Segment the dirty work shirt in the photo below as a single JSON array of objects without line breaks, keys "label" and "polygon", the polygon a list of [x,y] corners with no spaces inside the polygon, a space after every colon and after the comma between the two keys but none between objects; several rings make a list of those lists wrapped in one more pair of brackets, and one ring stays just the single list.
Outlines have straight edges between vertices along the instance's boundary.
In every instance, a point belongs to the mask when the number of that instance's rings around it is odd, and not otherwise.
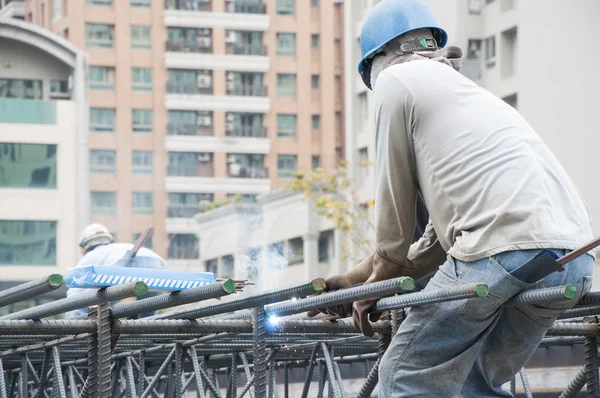
[{"label": "dirty work shirt", "polygon": [[[80,267],[92,265],[111,266],[115,265],[125,255],[127,251],[133,249],[134,244],[120,243],[113,243],[111,244],[99,246],[82,257],[75,267]],[[133,268],[167,269],[167,263],[161,257],[151,250],[141,247],[137,253],[132,265]],[[87,309],[80,309],[66,314],[66,319],[87,319]],[[70,288],[67,292],[67,297],[70,297],[91,291],[90,289]],[[143,298],[150,297],[146,294]]]},{"label": "dirty work shirt", "polygon": [[[380,74],[374,88],[374,104],[377,138],[377,157],[375,206],[377,251],[402,264],[407,257],[416,265],[444,262],[446,253],[462,261],[470,262],[505,251],[546,248],[561,249],[575,249],[592,238],[589,212],[579,192],[557,159],[532,128],[516,110],[447,65],[429,60],[419,60],[389,67]],[[415,222],[415,205],[418,190],[422,194],[430,214],[430,220],[423,237],[411,246]]]}]

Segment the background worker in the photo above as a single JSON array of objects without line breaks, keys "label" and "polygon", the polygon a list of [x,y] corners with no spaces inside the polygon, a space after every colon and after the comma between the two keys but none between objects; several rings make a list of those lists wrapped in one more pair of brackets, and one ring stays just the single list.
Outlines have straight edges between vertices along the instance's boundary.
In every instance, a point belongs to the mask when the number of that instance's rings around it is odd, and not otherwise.
[{"label": "background worker", "polygon": [[[489,284],[488,297],[446,302],[411,308],[380,363],[379,397],[511,397],[501,386],[512,378],[531,356],[549,327],[563,311],[573,306],[591,287],[594,253],[589,253],[568,264],[565,271],[552,273],[537,283],[527,283],[508,274],[547,248],[560,257],[591,239],[590,215],[580,194],[560,163],[532,128],[517,111],[458,72],[463,51],[455,47],[445,48],[447,36],[428,6],[420,0],[383,0],[370,11],[365,21],[360,40],[362,55],[359,71],[367,87],[373,89],[377,140],[375,209],[376,241],[375,252],[350,272],[328,279],[331,288],[347,287],[361,282],[370,283],[404,275],[419,279],[435,272],[425,291],[479,282]],[[502,306],[509,298],[526,289],[546,288],[566,284],[575,284],[578,294],[575,299],[543,305]],[[415,224],[415,203],[421,193],[430,215],[430,220],[421,240],[411,245]],[[368,335],[373,335],[367,315],[375,299],[353,303],[354,325]]]},{"label": "background worker", "polygon": [[[93,265],[106,266],[113,266],[117,264],[134,245],[125,243],[114,243],[114,239],[112,235],[104,225],[98,224],[91,224],[83,230],[79,245],[81,248],[83,256],[75,267],[80,267]],[[128,265],[135,268],[168,269],[167,264],[158,254],[147,248],[141,247],[132,262]],[[87,319],[87,309],[80,309],[66,313],[66,319]],[[69,288],[67,292],[67,297],[71,297],[75,295],[85,293],[90,291],[89,289],[75,288]],[[141,319],[155,314],[155,312],[138,315]],[[149,297],[153,294],[147,294],[142,297],[145,298]]]}]

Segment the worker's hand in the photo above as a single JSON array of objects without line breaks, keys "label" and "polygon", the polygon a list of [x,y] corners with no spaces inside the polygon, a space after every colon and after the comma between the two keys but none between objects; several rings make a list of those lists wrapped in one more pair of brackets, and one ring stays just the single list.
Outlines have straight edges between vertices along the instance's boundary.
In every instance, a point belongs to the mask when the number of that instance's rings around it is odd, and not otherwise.
[{"label": "worker's hand", "polygon": [[[377,282],[398,277],[415,275],[415,267],[407,258],[404,265],[399,264],[389,258],[375,252],[373,262],[373,270],[371,275],[364,284]],[[378,321],[382,315],[381,313],[375,313],[371,314],[370,311],[376,303],[382,297],[356,301],[353,305],[353,323],[355,328],[360,331],[366,336],[373,336],[372,328],[369,321],[374,322]]]},{"label": "worker's hand", "polygon": [[[348,288],[362,283],[366,281],[372,273],[373,259],[374,255],[372,254],[359,263],[358,265],[346,273],[338,275],[336,275],[326,279],[326,287],[325,292],[333,291]],[[344,317],[351,315],[352,311],[352,303],[350,302],[326,308],[312,310],[307,313],[308,317],[313,317],[321,313],[335,316]]]}]

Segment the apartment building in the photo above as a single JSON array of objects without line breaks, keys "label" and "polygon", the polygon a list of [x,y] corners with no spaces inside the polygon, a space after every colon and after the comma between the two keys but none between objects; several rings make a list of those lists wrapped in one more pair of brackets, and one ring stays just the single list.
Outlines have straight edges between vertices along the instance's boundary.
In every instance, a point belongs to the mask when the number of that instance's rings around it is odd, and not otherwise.
[{"label": "apartment building", "polygon": [[240,194],[250,201],[272,189],[285,187],[295,170],[309,170],[314,167],[332,167],[344,157],[343,108],[343,14],[340,2],[312,0],[131,0],[125,1],[107,0],[26,0],[26,19],[61,34],[78,47],[88,52],[90,61],[90,182],[92,219],[107,225],[120,241],[129,241],[151,223],[155,226],[153,249],[176,265],[198,264],[198,241],[188,226],[190,217],[203,209],[204,204]]},{"label": "apartment building", "polygon": [[[79,249],[77,245],[80,231],[89,221],[87,129],[87,105],[86,58],[85,54],[60,37],[40,27],[10,18],[0,18],[0,230],[0,263],[3,267],[1,289],[39,276],[65,272],[77,262]],[[4,313],[13,309],[5,306]],[[29,303],[19,303],[26,307]]]},{"label": "apartment building", "polygon": [[[600,191],[594,171],[599,168],[596,154],[600,139],[595,133],[596,117],[592,108],[600,85],[594,66],[598,54],[587,51],[588,41],[574,39],[590,37],[596,29],[596,21],[600,11],[600,4],[592,0],[584,0],[579,2],[532,0],[424,0],[431,6],[449,35],[449,44],[459,46],[464,50],[465,56],[461,72],[517,109],[541,136],[565,167],[586,200],[592,214],[594,230],[599,234],[600,203],[597,199]],[[345,7],[346,119],[346,157],[365,201],[373,196],[373,169],[361,167],[361,163],[375,160],[375,143],[371,93],[358,77],[357,68],[360,57],[359,38],[363,20],[369,8],[377,4],[378,0],[352,1],[353,7]],[[570,362],[572,358],[578,358],[580,346],[539,349],[528,365],[529,378],[536,396],[555,396],[560,387],[564,387],[581,366],[577,360]],[[600,281],[595,281],[594,291],[600,289]]]},{"label": "apartment building", "polygon": [[22,20],[24,20],[25,16],[25,5],[24,1],[4,0],[0,0],[0,18],[4,17],[7,18],[12,18]]}]

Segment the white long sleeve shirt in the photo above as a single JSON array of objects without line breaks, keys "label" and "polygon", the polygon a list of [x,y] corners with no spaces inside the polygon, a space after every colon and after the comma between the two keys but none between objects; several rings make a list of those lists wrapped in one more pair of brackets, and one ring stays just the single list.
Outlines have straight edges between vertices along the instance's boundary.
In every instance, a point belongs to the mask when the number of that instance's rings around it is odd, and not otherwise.
[{"label": "white long sleeve shirt", "polygon": [[[417,266],[432,261],[442,261],[446,253],[462,261],[473,261],[505,251],[543,248],[562,249],[575,249],[592,238],[589,212],[578,190],[554,155],[519,113],[503,101],[443,63],[423,59],[392,66],[379,75],[373,92],[377,139],[376,191],[375,198],[376,250],[401,264],[408,258]],[[430,213],[430,222],[422,239],[410,246],[415,224],[415,206],[417,191],[421,192]]]}]

